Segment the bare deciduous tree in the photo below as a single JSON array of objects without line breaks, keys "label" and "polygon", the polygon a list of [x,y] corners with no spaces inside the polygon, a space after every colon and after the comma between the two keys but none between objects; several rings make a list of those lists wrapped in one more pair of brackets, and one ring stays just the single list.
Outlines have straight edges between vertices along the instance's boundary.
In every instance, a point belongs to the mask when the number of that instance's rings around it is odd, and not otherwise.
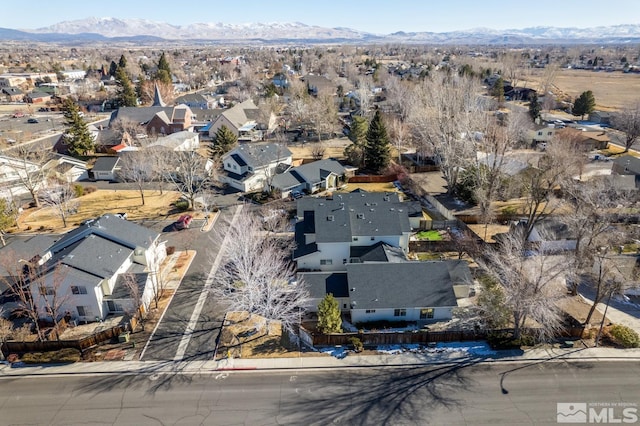
[{"label": "bare deciduous tree", "polygon": [[632,145],[637,141],[640,136],[640,99],[632,105],[624,108],[619,112],[613,116],[613,126],[625,134],[625,139],[624,144],[625,148],[624,152],[628,152]]},{"label": "bare deciduous tree", "polygon": [[67,222],[68,216],[76,213],[79,204],[76,198],[76,194],[71,184],[68,183],[49,189],[46,193],[42,200],[42,204],[53,209],[58,216],[62,221],[65,228],[67,227]]},{"label": "bare deciduous tree", "polygon": [[214,295],[228,304],[230,310],[245,311],[252,315],[259,315],[267,319],[267,331],[270,321],[279,321],[284,328],[290,328],[299,322],[301,311],[308,303],[308,292],[302,282],[295,282],[295,270],[290,258],[291,243],[285,242],[264,231],[261,218],[244,209],[229,224],[226,236],[220,232],[215,237],[221,244],[221,264],[213,290]]},{"label": "bare deciduous tree", "polygon": [[[125,182],[133,183],[138,190],[141,198],[142,205],[145,206],[145,199],[144,192],[148,182],[152,180],[154,176],[154,155],[149,154],[150,149],[145,149],[138,151],[133,151],[121,156],[120,169],[117,175]],[[168,155],[165,150],[162,150],[164,155]]]},{"label": "bare deciduous tree", "polygon": [[591,272],[589,275],[590,280],[589,284],[594,292],[593,301],[584,323],[588,327],[598,304],[604,302],[608,308],[613,294],[622,294],[624,289],[624,278],[621,272],[611,257],[608,247],[604,246],[595,252],[594,259],[594,264]]},{"label": "bare deciduous tree", "polygon": [[168,181],[173,184],[174,188],[188,200],[191,208],[194,209],[197,196],[209,187],[213,179],[213,174],[216,166],[211,166],[206,158],[194,151],[181,151],[172,153],[172,157],[168,162],[168,167],[165,171],[165,175]]},{"label": "bare deciduous tree", "polygon": [[35,151],[30,151],[24,146],[17,150],[17,155],[14,161],[8,162],[7,165],[15,170],[15,175],[19,183],[31,196],[36,207],[40,207],[40,200],[37,192],[45,186],[48,176],[49,170],[43,167],[46,162],[51,158],[51,153],[45,150]]},{"label": "bare deciduous tree", "polygon": [[504,304],[509,310],[514,329],[514,339],[520,338],[523,330],[529,325],[533,325],[537,338],[546,339],[554,336],[561,327],[561,316],[557,301],[564,295],[564,284],[562,279],[563,265],[562,259],[556,256],[547,256],[543,253],[536,253],[532,255],[527,255],[527,247],[524,232],[516,231],[506,235],[501,241],[498,248],[486,254],[485,270],[502,284],[504,296]]},{"label": "bare deciduous tree", "polygon": [[135,273],[124,273],[122,276],[122,283],[127,289],[129,296],[133,303],[133,307],[131,315],[139,318],[142,327],[144,330],[144,324],[146,317],[143,295],[144,291],[144,287],[140,285],[138,278]]},{"label": "bare deciduous tree", "polygon": [[400,118],[396,117],[391,121],[390,132],[391,139],[394,145],[398,155],[398,164],[401,164],[402,160],[402,149],[405,148],[410,141],[410,133],[408,125]]},{"label": "bare deciduous tree", "polygon": [[[13,331],[13,322],[3,317],[2,316],[2,308],[0,308],[0,349],[6,340],[12,335]],[[1,349],[0,352],[0,359],[4,359],[4,355]]]}]

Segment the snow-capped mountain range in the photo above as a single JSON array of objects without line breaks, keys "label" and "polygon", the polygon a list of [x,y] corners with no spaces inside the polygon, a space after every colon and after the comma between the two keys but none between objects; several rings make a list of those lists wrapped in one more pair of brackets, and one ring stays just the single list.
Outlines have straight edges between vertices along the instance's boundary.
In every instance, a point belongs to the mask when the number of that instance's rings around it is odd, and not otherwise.
[{"label": "snow-capped mountain range", "polygon": [[623,43],[640,42],[640,24],[619,25],[605,27],[579,28],[536,27],[520,29],[498,30],[483,28],[439,33],[431,32],[398,32],[386,35],[369,33],[346,28],[328,28],[307,25],[299,22],[287,23],[258,23],[236,24],[214,23],[198,23],[182,26],[142,19],[88,18],[87,19],[61,22],[48,27],[33,29],[17,30],[0,28],[0,39],[10,40],[57,41],[106,41],[110,39],[121,40],[166,40],[187,41],[191,40],[229,42],[302,42],[311,43],[344,42],[348,43],[371,42],[423,43],[434,44],[531,44],[554,43]]}]

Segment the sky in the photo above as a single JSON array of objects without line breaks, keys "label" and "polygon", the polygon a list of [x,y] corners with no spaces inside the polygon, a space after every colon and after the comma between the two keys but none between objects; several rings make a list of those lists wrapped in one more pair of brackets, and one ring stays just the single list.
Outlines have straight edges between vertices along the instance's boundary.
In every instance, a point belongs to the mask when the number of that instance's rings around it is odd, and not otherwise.
[{"label": "sky", "polygon": [[297,22],[324,27],[344,27],[376,34],[387,34],[398,31],[415,32],[419,31],[440,32],[471,29],[481,27],[495,29],[516,29],[537,26],[574,27],[580,28],[626,24],[640,24],[640,0],[420,0],[234,0],[192,0],[184,2],[169,0],[140,1],[128,0],[89,1],[85,0],[33,0],[27,3],[16,1],[8,1],[3,5],[0,17],[0,27],[16,29],[32,29],[44,27],[63,21],[70,21],[90,17],[139,18],[179,25],[220,22],[234,24],[254,22]]}]

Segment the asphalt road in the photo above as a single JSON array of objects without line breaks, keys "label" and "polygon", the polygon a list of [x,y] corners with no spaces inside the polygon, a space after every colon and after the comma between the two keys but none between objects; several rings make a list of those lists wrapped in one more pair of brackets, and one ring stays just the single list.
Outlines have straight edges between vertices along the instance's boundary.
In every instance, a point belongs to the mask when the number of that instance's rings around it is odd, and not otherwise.
[{"label": "asphalt road", "polygon": [[551,362],[484,364],[467,363],[426,367],[352,369],[327,371],[312,370],[263,373],[216,372],[194,375],[149,373],[145,375],[69,376],[31,378],[0,378],[4,392],[0,393],[1,424],[25,424],[78,425],[85,424],[134,425],[183,425],[272,424],[317,425],[334,424],[357,425],[417,425],[556,424],[557,403],[640,403],[640,366],[635,362]]},{"label": "asphalt road", "polygon": [[[178,250],[196,250],[197,254],[159,324],[144,353],[143,360],[173,360],[176,356],[177,352],[204,286],[206,277],[210,271],[213,261],[219,250],[212,239],[213,232],[200,232],[200,223],[194,222],[190,229],[177,232],[167,232],[163,237],[167,239],[167,245],[173,245]],[[213,358],[216,342],[220,331],[225,310],[212,296],[208,294],[196,323],[185,351],[181,359],[188,360],[207,360]],[[224,230],[225,220],[231,217],[235,209],[231,207],[222,209],[215,225],[215,230]]]}]

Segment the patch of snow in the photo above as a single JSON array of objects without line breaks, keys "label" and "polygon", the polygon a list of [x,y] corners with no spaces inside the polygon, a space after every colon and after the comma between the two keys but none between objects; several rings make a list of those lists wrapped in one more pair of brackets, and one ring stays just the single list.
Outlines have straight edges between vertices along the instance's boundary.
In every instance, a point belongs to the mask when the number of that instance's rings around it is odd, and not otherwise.
[{"label": "patch of snow", "polygon": [[487,343],[482,341],[473,341],[469,342],[456,342],[438,343],[433,347],[422,346],[418,344],[390,345],[381,345],[376,348],[376,351],[383,354],[394,355],[408,352],[430,354],[465,354],[469,356],[485,356],[496,355],[495,351],[491,349]]},{"label": "patch of snow", "polygon": [[327,353],[337,358],[338,359],[342,359],[346,357],[348,353],[348,352],[345,348],[340,346],[335,346],[337,347],[331,347],[323,348],[319,349],[319,352],[323,353]]}]

